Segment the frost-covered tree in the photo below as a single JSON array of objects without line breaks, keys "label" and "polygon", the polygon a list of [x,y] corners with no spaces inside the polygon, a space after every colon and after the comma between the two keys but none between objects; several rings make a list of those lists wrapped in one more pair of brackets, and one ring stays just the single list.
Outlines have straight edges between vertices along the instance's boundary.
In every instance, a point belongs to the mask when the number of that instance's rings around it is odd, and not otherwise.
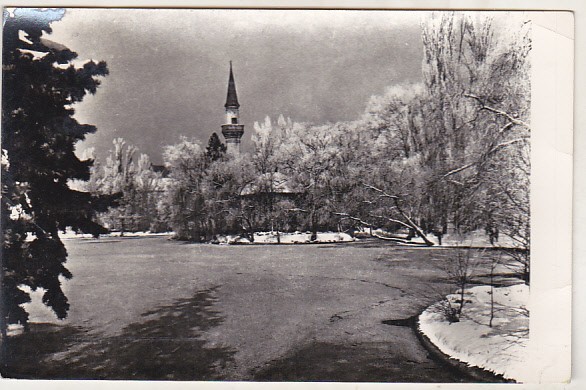
[{"label": "frost-covered tree", "polygon": [[[522,146],[529,135],[528,123],[530,104],[529,64],[528,57],[530,49],[529,24],[521,20],[507,28],[491,18],[463,13],[444,13],[433,15],[423,26],[422,33],[424,48],[423,71],[426,89],[430,97],[426,117],[429,145],[423,163],[428,166],[434,177],[428,184],[427,219],[432,223],[443,225],[448,213],[457,227],[465,230],[478,228],[483,222],[478,217],[479,203],[484,202],[482,194],[490,185],[485,171],[493,159],[501,159],[503,155],[517,153],[515,149]],[[433,205],[447,205],[438,211]]]},{"label": "frost-covered tree", "polygon": [[269,173],[275,170],[274,161],[274,154],[278,141],[270,117],[266,116],[263,123],[255,122],[253,126],[254,131],[251,137],[254,149],[252,154],[253,162],[256,170],[261,174]]},{"label": "frost-covered tree", "polygon": [[375,140],[379,140],[374,146],[384,147],[385,150],[375,150],[379,153],[385,153],[385,158],[392,159],[401,157],[408,158],[415,154],[422,152],[422,148],[424,141],[424,126],[422,112],[425,101],[425,92],[421,84],[405,84],[389,87],[383,95],[371,97],[368,103],[362,119],[363,125],[370,130],[371,137]]},{"label": "frost-covered tree", "polygon": [[122,235],[126,231],[146,231],[156,229],[156,225],[161,227],[161,219],[158,213],[157,205],[162,191],[162,178],[160,173],[154,171],[149,156],[145,154],[139,154],[137,159],[137,148],[129,144],[122,138],[115,138],[113,142],[114,147],[110,152],[105,164],[94,169],[90,181],[95,192],[99,194],[119,195],[117,206],[110,208],[107,212],[100,214],[100,219],[111,229],[120,231]]},{"label": "frost-covered tree", "polygon": [[240,197],[244,188],[253,182],[254,172],[247,157],[221,158],[215,161],[209,161],[208,155],[203,150],[197,141],[183,138],[180,143],[166,147],[164,153],[165,166],[170,170],[170,182],[165,193],[164,208],[168,210],[169,219],[177,238],[199,242],[212,240],[215,235],[230,233],[244,233],[252,238],[252,233],[257,225],[256,213],[243,202]]},{"label": "frost-covered tree", "polygon": [[435,147],[428,138],[424,114],[429,97],[421,85],[399,85],[387,89],[384,95],[371,97],[361,122],[367,131],[364,138],[370,140],[363,145],[370,150],[370,168],[361,173],[362,186],[355,189],[355,196],[364,206],[360,216],[361,223],[383,227],[393,231],[408,229],[409,237],[418,236],[428,245],[432,245],[425,235],[431,230],[422,216],[422,201],[426,195],[425,184],[429,178],[429,168],[422,164],[425,154]]},{"label": "frost-covered tree", "polygon": [[235,156],[224,160],[215,162],[206,170],[202,180],[202,195],[205,200],[205,216],[207,223],[206,238],[208,239],[218,234],[241,234],[254,242],[254,234],[269,215],[254,201],[247,201],[243,197],[246,188],[252,188],[257,181],[258,176],[247,156]]},{"label": "frost-covered tree", "polygon": [[5,338],[7,324],[27,324],[28,315],[22,307],[31,298],[19,287],[27,286],[34,290],[40,288],[44,290],[42,301],[55,312],[58,318],[65,318],[70,306],[61,286],[60,277],[71,278],[72,274],[65,266],[67,252],[59,236],[59,232],[69,227],[74,230],[97,235],[106,231],[94,221],[95,210],[104,206],[100,200],[87,193],[70,189],[69,180],[88,180],[91,160],[82,161],[74,154],[75,144],[97,130],[94,126],[78,123],[74,116],[73,104],[81,101],[87,93],[94,94],[100,84],[99,77],[108,74],[106,63],[89,61],[80,67],[75,65],[76,53],[47,39],[45,35],[51,33],[50,24],[63,18],[64,10],[41,10],[20,8],[10,12],[4,9],[2,104],[2,228],[3,236],[1,280],[0,331]]},{"label": "frost-covered tree", "polygon": [[[372,146],[373,168],[363,178],[370,178],[371,197],[367,192],[362,196],[382,218],[411,225],[414,232],[433,233],[440,239],[450,225],[463,232],[483,228],[496,239],[499,229],[520,225],[506,222],[507,218],[528,221],[528,166],[520,156],[527,147],[530,92],[528,55],[530,48],[528,25],[521,20],[509,29],[488,17],[462,13],[437,13],[422,23],[422,36],[424,48],[423,85],[403,85],[389,88],[383,96],[371,98],[362,121],[375,141]],[[501,188],[508,188],[518,195],[514,202]],[[525,178],[511,178],[512,172],[527,174]],[[518,169],[506,168],[515,162]],[[500,212],[505,207],[509,214]]]},{"label": "frost-covered tree", "polygon": [[343,162],[343,156],[352,149],[343,147],[344,127],[328,124],[322,126],[296,125],[287,136],[287,142],[281,147],[283,171],[291,179],[292,185],[300,191],[301,197],[299,211],[305,214],[307,218],[306,227],[312,231],[312,241],[316,238],[317,233],[320,228],[331,228],[334,217],[330,214],[333,210],[329,207],[334,201],[335,191],[334,187],[336,180],[341,179],[336,177],[336,172]]},{"label": "frost-covered tree", "polygon": [[154,231],[159,229],[165,225],[158,214],[157,205],[161,196],[163,183],[161,173],[154,171],[148,154],[141,153],[138,159],[134,178],[135,194],[135,211],[138,216],[136,226],[137,231]]},{"label": "frost-covered tree", "polygon": [[135,146],[129,146],[123,138],[117,138],[113,140],[114,149],[110,153],[103,168],[100,184],[100,193],[109,194],[120,194],[120,198],[117,207],[111,209],[101,217],[110,229],[118,230],[123,234],[126,230],[134,231],[134,220],[137,212],[134,209],[136,194],[135,179],[136,169],[134,161],[136,150]]},{"label": "frost-covered tree", "polygon": [[166,166],[170,172],[171,184],[166,195],[167,208],[169,212],[170,224],[173,228],[177,237],[181,239],[200,241],[202,236],[205,232],[205,200],[203,194],[203,180],[207,164],[207,159],[205,153],[196,141],[183,138],[180,143],[165,147],[163,157]]}]

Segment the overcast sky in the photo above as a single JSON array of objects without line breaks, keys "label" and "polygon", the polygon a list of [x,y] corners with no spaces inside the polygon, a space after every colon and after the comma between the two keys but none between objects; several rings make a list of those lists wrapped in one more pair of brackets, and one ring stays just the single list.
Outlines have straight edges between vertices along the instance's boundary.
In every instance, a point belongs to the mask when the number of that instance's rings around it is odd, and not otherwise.
[{"label": "overcast sky", "polygon": [[275,119],[280,113],[296,121],[320,123],[357,119],[362,112],[370,95],[383,93],[386,86],[420,80],[422,53],[419,25],[423,12],[376,11],[254,10],[204,10],[68,9],[63,19],[53,24],[53,34],[48,38],[65,45],[79,54],[80,59],[106,60],[110,71],[96,95],[87,97],[77,108],[76,117],[82,122],[96,125],[99,130],[78,148],[95,147],[98,157],[102,158],[111,147],[113,138],[122,136],[160,164],[162,146],[176,143],[182,135],[198,138],[204,144],[213,132],[219,132],[223,119],[230,59],[233,63],[242,121],[245,125],[244,144],[248,145],[254,121],[262,121],[267,114]]}]

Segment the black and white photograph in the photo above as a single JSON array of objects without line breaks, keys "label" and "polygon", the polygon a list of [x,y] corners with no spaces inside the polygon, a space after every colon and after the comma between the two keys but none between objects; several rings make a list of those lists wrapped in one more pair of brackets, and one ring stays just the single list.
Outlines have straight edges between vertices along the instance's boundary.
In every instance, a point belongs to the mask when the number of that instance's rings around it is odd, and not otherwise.
[{"label": "black and white photograph", "polygon": [[535,238],[534,203],[543,186],[533,182],[535,161],[533,125],[536,89],[535,12],[525,11],[159,8],[8,8],[3,9],[2,52],[2,236],[0,320],[0,375],[5,379],[72,380],[405,383],[533,383],[542,378],[531,363],[535,321],[530,303],[537,280],[532,273]]}]

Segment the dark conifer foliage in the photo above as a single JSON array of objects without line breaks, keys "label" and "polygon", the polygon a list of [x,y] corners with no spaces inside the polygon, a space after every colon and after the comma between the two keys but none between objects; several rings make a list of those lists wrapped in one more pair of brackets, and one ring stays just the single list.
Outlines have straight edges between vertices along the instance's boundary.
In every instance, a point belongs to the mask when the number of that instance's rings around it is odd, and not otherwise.
[{"label": "dark conifer foliage", "polygon": [[210,137],[208,144],[206,148],[206,156],[209,161],[216,161],[222,158],[225,154],[227,149],[226,145],[221,142],[218,135],[214,132]]},{"label": "dark conifer foliage", "polygon": [[108,75],[107,63],[88,61],[80,68],[71,64],[78,54],[45,38],[51,31],[50,24],[63,18],[64,10],[41,10],[19,8],[11,15],[4,10],[3,50],[2,121],[2,226],[3,237],[2,260],[2,297],[0,311],[0,327],[4,336],[8,324],[19,323],[26,325],[29,315],[19,305],[30,300],[29,296],[17,287],[21,285],[44,289],[43,302],[52,309],[59,318],[65,318],[69,307],[68,301],[61,288],[60,277],[72,278],[65,265],[67,253],[58,233],[69,227],[76,231],[98,235],[107,231],[93,220],[96,211],[107,209],[108,202],[86,193],[70,189],[67,182],[72,179],[88,180],[92,160],[81,161],[74,153],[76,143],[97,130],[94,126],[78,123],[73,117],[73,104],[82,100],[87,93],[94,94],[100,83],[98,77]]}]

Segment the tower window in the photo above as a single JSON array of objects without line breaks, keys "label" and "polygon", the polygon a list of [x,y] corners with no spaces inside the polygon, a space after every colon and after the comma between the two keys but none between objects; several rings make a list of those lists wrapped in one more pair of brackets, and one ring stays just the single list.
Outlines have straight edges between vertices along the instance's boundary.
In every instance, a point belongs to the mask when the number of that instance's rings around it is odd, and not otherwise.
[{"label": "tower window", "polygon": [[236,124],[238,123],[238,119],[234,117],[232,119],[231,117],[231,122],[232,124]]}]

